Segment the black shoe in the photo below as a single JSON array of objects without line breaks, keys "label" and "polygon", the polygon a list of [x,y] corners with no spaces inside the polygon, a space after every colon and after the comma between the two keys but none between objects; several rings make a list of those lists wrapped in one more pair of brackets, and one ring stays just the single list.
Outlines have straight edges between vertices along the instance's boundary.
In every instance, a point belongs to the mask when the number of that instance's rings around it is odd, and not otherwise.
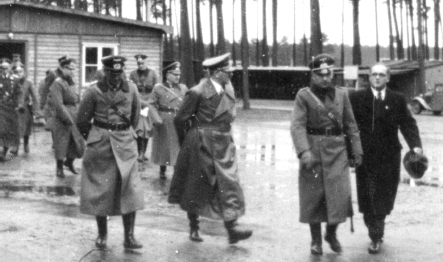
[{"label": "black shoe", "polygon": [[321,255],[323,254],[321,241],[312,241],[311,244],[311,254],[314,255]]},{"label": "black shoe", "polygon": [[231,230],[229,233],[229,244],[234,244],[241,240],[243,240],[247,239],[251,237],[253,232],[250,230],[246,230],[242,231],[242,230],[231,229]]},{"label": "black shoe", "polygon": [[342,252],[342,248],[340,242],[337,240],[336,235],[326,235],[324,239],[329,243],[331,250],[332,250],[337,253],[341,253]]},{"label": "black shoe", "polygon": [[56,176],[59,178],[65,178],[65,176],[62,168],[57,168],[56,172]]},{"label": "black shoe", "polygon": [[190,233],[190,237],[189,237],[191,241],[198,242],[203,242],[203,240],[199,235],[198,230],[194,229],[191,229]]},{"label": "black shoe", "polygon": [[106,249],[107,236],[105,235],[106,236],[101,236],[99,235],[96,240],[95,245],[97,248],[102,249]]},{"label": "black shoe", "polygon": [[377,241],[372,241],[369,246],[368,248],[368,252],[371,254],[378,254],[380,252],[381,246],[381,241],[379,240]]},{"label": "black shoe", "polygon": [[24,151],[25,153],[29,153],[30,152],[29,145],[27,144],[25,145],[24,146]]},{"label": "black shoe", "polygon": [[73,160],[66,159],[68,160],[64,161],[63,165],[68,168],[70,172],[74,174],[78,174],[78,173],[73,164]]},{"label": "black shoe", "polygon": [[143,247],[143,245],[138,242],[134,237],[135,216],[135,212],[132,213],[123,215],[122,218],[123,218],[124,232],[124,245],[125,249],[139,249]]}]

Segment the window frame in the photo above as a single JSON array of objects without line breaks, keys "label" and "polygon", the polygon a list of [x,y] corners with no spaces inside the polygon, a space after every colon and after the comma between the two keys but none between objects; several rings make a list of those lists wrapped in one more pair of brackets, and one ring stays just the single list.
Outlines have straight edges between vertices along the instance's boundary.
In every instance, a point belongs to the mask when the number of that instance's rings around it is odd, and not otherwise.
[{"label": "window frame", "polygon": [[89,48],[98,48],[97,57],[97,64],[94,65],[97,66],[98,70],[102,67],[101,63],[102,55],[103,48],[112,48],[113,50],[114,55],[118,55],[119,53],[119,43],[92,43],[84,42],[86,43],[82,43],[82,69],[81,67],[82,77],[81,81],[83,86],[87,85],[93,82],[86,82],[86,67],[89,66],[94,66],[91,64],[86,64],[86,49]]}]

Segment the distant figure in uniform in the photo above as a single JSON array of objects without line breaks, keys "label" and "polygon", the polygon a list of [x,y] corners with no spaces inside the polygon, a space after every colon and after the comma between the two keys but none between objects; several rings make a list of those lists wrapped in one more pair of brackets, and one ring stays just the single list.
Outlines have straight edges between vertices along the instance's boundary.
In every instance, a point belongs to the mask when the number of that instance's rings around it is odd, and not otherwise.
[{"label": "distant figure in uniform", "polygon": [[61,70],[59,69],[55,69],[57,70],[47,70],[45,73],[45,78],[40,81],[39,83],[38,90],[40,98],[39,99],[39,106],[43,116],[45,120],[45,128],[47,131],[51,131],[53,121],[53,117],[51,115],[51,111],[48,102],[49,89],[53,82],[57,77],[61,75]]},{"label": "distant figure in uniform", "polygon": [[82,144],[82,138],[75,124],[79,99],[75,82],[74,81],[74,71],[76,67],[76,60],[68,56],[64,56],[58,60],[60,65],[58,75],[51,85],[48,97],[48,102],[53,123],[51,128],[53,136],[53,143],[56,162],[56,176],[60,178],[65,178],[63,167],[64,165],[74,174],[78,174],[73,164],[75,159],[82,157],[84,148]]},{"label": "distant figure in uniform", "polygon": [[134,129],[139,121],[140,111],[140,104],[137,90],[134,84],[124,79],[123,65],[126,59],[120,56],[109,56],[102,59],[104,70],[104,77],[86,90],[80,105],[77,121],[77,125],[81,133],[86,140],[87,146],[83,160],[80,201],[80,212],[96,216],[98,231],[98,236],[95,243],[96,247],[103,249],[106,248],[107,236],[107,216],[122,215],[124,230],[124,247],[128,249],[135,249],[143,247],[134,237],[134,230],[136,211],[144,208],[143,195],[143,189],[138,171],[136,137]]},{"label": "distant figure in uniform", "polygon": [[153,133],[153,139],[151,157],[153,163],[159,165],[160,165],[160,179],[166,179],[166,166],[175,166],[177,157],[180,147],[176,130],[173,122],[177,112],[183,101],[185,94],[188,89],[185,85],[179,83],[181,73],[179,62],[174,62],[163,68],[164,82],[155,86],[148,101],[151,119],[154,126]]},{"label": "distant figure in uniform", "polygon": [[[147,56],[142,54],[137,54],[135,58],[137,62],[138,68],[130,73],[129,79],[135,83],[138,89],[140,95],[141,103],[141,109],[148,107],[148,100],[153,89],[156,84],[160,82],[158,75],[155,71],[147,67],[146,62]],[[138,161],[141,162],[148,160],[145,155],[147,147],[152,130],[152,124],[149,117],[141,116],[138,125],[136,129],[137,137],[137,142],[138,150],[139,154]]]},{"label": "distant figure in uniform", "polygon": [[[325,240],[329,243],[332,250],[338,253],[342,252],[342,247],[336,236],[336,232],[339,224],[345,222],[347,217],[352,216],[350,173],[349,168],[351,164],[360,165],[362,161],[362,151],[359,133],[354,117],[346,89],[332,86],[334,58],[327,54],[320,54],[314,58],[309,65],[311,72],[311,86],[301,89],[296,95],[290,130],[292,138],[299,159],[299,179],[300,223],[309,223],[312,240],[311,245],[311,255],[322,255],[322,243],[321,222],[327,222]],[[352,151],[352,157],[348,160],[348,155],[345,136],[350,139]]]},{"label": "distant figure in uniform", "polygon": [[38,109],[38,104],[36,92],[31,81],[28,80],[24,69],[21,65],[12,67],[14,72],[18,78],[16,82],[17,88],[20,88],[23,96],[24,112],[19,114],[20,137],[24,137],[23,138],[24,153],[29,153],[29,138],[32,133],[33,120],[34,116]]},{"label": "distant figure in uniform", "polygon": [[409,110],[404,95],[387,88],[390,77],[389,69],[384,64],[375,64],[370,71],[370,88],[356,91],[350,95],[351,102],[360,133],[364,153],[363,164],[356,169],[359,212],[363,213],[363,218],[368,231],[371,242],[367,251],[372,254],[379,253],[384,234],[385,218],[393,210],[398,186],[400,180],[401,146],[398,135],[400,130],[410,149],[419,155],[423,154],[421,141],[417,124]]},{"label": "distant figure in uniform", "polygon": [[9,149],[11,148],[10,152],[12,157],[17,156],[20,141],[19,128],[18,112],[24,112],[23,97],[21,90],[17,85],[15,85],[16,80],[11,73],[10,66],[10,60],[6,58],[0,60],[1,65],[0,71],[0,142],[3,147],[3,152],[0,156],[0,161],[8,160],[7,154]]},{"label": "distant figure in uniform", "polygon": [[[252,230],[241,230],[236,228],[236,220],[245,213],[245,201],[238,174],[236,151],[231,129],[231,124],[234,120],[236,110],[234,90],[230,80],[230,74],[229,53],[203,61],[203,67],[209,70],[209,76],[187,92],[184,101],[178,111],[174,121],[181,146],[170,187],[169,202],[179,204],[181,208],[187,212],[190,223],[190,240],[198,242],[204,241],[199,235],[199,216],[223,220],[228,233],[230,245],[248,238],[252,235]],[[191,122],[189,131],[187,127],[188,122]]]}]

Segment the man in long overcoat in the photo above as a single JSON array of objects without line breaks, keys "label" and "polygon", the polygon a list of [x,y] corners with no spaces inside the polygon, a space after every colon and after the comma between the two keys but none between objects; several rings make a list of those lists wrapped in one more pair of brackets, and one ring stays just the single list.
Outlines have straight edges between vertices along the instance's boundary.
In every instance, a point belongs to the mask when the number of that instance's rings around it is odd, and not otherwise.
[{"label": "man in long overcoat", "polygon": [[78,174],[73,164],[75,159],[83,157],[84,147],[84,142],[75,124],[79,99],[75,82],[74,81],[74,72],[76,63],[75,59],[68,56],[64,56],[59,59],[60,64],[59,71],[59,75],[50,86],[48,98],[49,109],[53,118],[52,127],[53,141],[53,145],[56,162],[56,176],[60,178],[65,178],[63,166],[66,166],[74,174]]},{"label": "man in long overcoat", "polygon": [[16,73],[18,77],[16,83],[22,92],[24,108],[24,112],[19,114],[20,133],[20,137],[24,137],[23,138],[24,153],[29,153],[29,138],[32,133],[33,118],[38,109],[38,104],[36,92],[33,86],[32,82],[27,79],[26,74],[22,66],[15,66],[13,69],[14,73]]},{"label": "man in long overcoat", "polygon": [[105,76],[86,90],[80,105],[77,124],[82,134],[87,140],[87,145],[83,161],[80,209],[82,213],[96,216],[98,228],[98,237],[95,244],[99,248],[106,248],[107,234],[107,216],[122,215],[124,230],[124,247],[131,249],[143,247],[134,237],[134,230],[136,211],[144,208],[143,190],[138,172],[136,134],[134,130],[139,120],[140,114],[140,104],[137,90],[134,84],[124,79],[123,74],[125,58],[120,56],[110,56],[102,59]]},{"label": "man in long overcoat", "polygon": [[[200,242],[204,240],[198,235],[199,224],[198,215],[216,219],[223,219],[228,233],[230,244],[249,238],[253,232],[249,230],[240,230],[235,228],[237,219],[245,213],[245,202],[243,192],[240,184],[237,167],[236,150],[233,140],[231,126],[235,116],[235,99],[234,90],[230,81],[229,53],[203,61],[203,66],[209,70],[209,77],[188,91],[183,102],[174,120],[181,145],[171,184],[169,202],[179,204],[182,209],[187,211],[190,222],[190,240]],[[186,127],[188,122],[192,122],[189,131]]]},{"label": "man in long overcoat", "polygon": [[334,87],[332,83],[334,58],[326,54],[317,55],[310,64],[311,72],[311,86],[301,89],[296,95],[290,130],[296,152],[300,159],[299,176],[300,212],[300,222],[309,223],[312,238],[311,247],[311,253],[315,255],[322,255],[321,222],[327,222],[325,240],[330,244],[332,251],[341,252],[342,248],[336,236],[336,231],[339,223],[345,222],[347,217],[352,216],[350,174],[349,167],[348,150],[346,145],[345,136],[349,137],[353,158],[356,165],[361,164],[362,150],[358,130],[354,118],[348,96],[347,91],[339,87]]},{"label": "man in long overcoat", "polygon": [[[130,73],[129,79],[135,83],[137,87],[138,91],[140,95],[140,99],[141,109],[145,109],[148,105],[148,100],[155,85],[160,82],[158,75],[153,69],[148,68],[146,64],[147,56],[142,54],[136,54],[135,58],[137,62],[138,68]],[[145,156],[149,140],[149,138],[152,134],[152,126],[151,119],[147,116],[141,116],[137,128],[136,126],[137,139],[137,143],[139,154],[138,162],[142,162],[148,159]]]},{"label": "man in long overcoat", "polygon": [[20,142],[19,129],[18,112],[24,112],[23,96],[20,88],[15,85],[16,80],[10,72],[10,63],[9,59],[2,59],[0,67],[0,143],[3,147],[3,154],[0,155],[0,161],[7,160],[7,155],[9,148],[12,155],[16,157],[18,148]]},{"label": "man in long overcoat", "polygon": [[177,157],[180,147],[176,130],[173,122],[175,115],[182,103],[185,95],[188,89],[185,85],[179,83],[181,71],[180,71],[180,62],[174,62],[163,68],[164,82],[155,86],[148,100],[149,108],[149,112],[154,126],[153,133],[153,138],[151,155],[151,159],[154,164],[160,165],[160,179],[166,179],[166,166],[175,166]]},{"label": "man in long overcoat", "polygon": [[404,96],[387,88],[387,84],[389,80],[389,70],[384,64],[376,64],[371,68],[370,77],[371,88],[357,91],[350,96],[352,106],[360,133],[364,154],[363,164],[356,169],[359,210],[363,215],[364,221],[367,227],[371,241],[368,249],[368,253],[379,253],[384,234],[385,218],[393,209],[400,177],[401,150],[402,146],[399,141],[398,132],[400,130],[410,149],[419,154],[423,153],[418,127],[407,106],[406,100]]}]

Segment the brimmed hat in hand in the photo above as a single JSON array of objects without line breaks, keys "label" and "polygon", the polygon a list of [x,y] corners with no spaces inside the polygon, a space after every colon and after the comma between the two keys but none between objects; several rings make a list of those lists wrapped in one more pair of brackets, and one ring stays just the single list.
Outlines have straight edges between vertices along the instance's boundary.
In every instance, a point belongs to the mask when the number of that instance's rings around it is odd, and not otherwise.
[{"label": "brimmed hat in hand", "polygon": [[425,172],[428,168],[428,161],[427,157],[422,154],[417,154],[412,151],[408,151],[403,159],[403,163],[406,170],[411,177],[417,179],[422,178]]}]

